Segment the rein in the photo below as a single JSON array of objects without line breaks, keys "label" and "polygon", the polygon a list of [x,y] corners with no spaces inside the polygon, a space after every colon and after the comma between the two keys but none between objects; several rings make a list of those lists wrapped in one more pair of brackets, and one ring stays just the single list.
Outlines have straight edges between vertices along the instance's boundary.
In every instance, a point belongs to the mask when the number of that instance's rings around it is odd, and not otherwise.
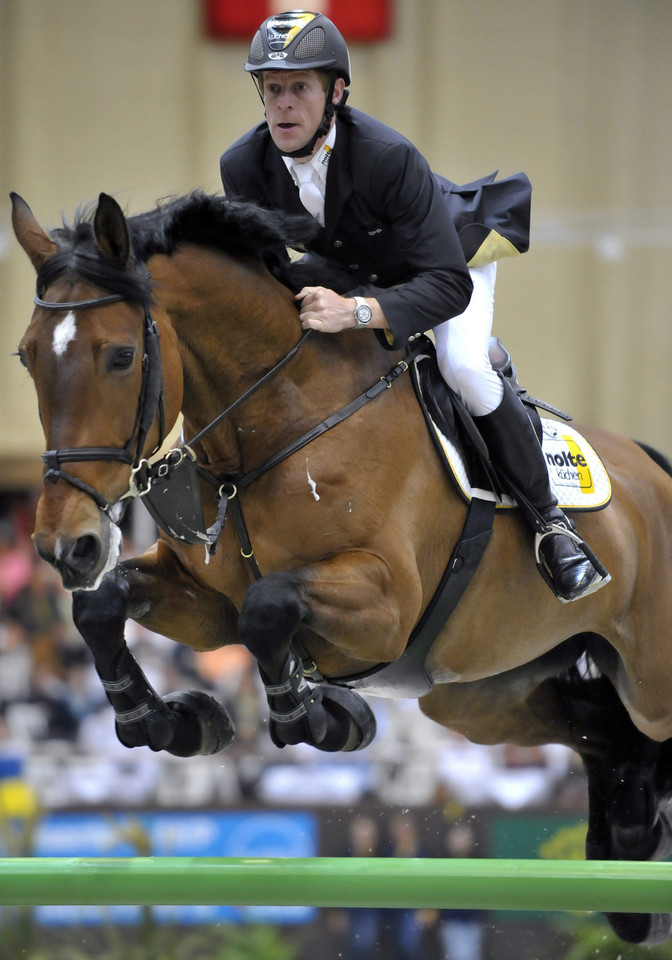
[{"label": "rein", "polygon": [[259,389],[277,375],[296,354],[313,331],[309,328],[303,334],[299,341],[289,351],[285,356],[250,388],[188,442],[187,447],[191,447],[200,441],[225,419],[229,416],[244,402],[248,399]]},{"label": "rein", "polygon": [[[159,419],[159,439],[154,452],[160,448],[165,434],[161,360],[158,330],[150,312],[149,306],[144,304],[142,378],[134,424],[128,440],[123,448],[105,447],[83,447],[48,450],[40,456],[47,468],[44,480],[55,484],[60,478],[92,498],[102,512],[110,517],[111,506],[101,494],[88,484],[63,469],[61,464],[75,462],[116,461],[128,464],[132,467],[131,483],[127,492],[120,499],[132,496],[133,477],[141,462],[142,452],[147,435],[158,413]],[[70,302],[46,301],[37,295],[33,301],[38,307],[51,311],[75,310],[88,309],[126,300],[123,294],[112,294],[99,297]],[[135,452],[132,452],[133,439],[137,432]]]},{"label": "rein", "polygon": [[[210,553],[214,554],[223,528],[229,505],[232,509],[233,517],[241,548],[241,554],[247,561],[256,580],[262,576],[255,557],[238,498],[238,491],[247,487],[265,473],[310,443],[319,436],[344,421],[391,386],[397,378],[409,369],[414,359],[426,350],[426,345],[421,343],[367,390],[278,451],[242,476],[228,479],[219,486],[219,505],[216,521],[207,531],[210,542]],[[220,480],[205,471],[200,472],[216,485]],[[297,347],[306,339],[304,335]]]}]

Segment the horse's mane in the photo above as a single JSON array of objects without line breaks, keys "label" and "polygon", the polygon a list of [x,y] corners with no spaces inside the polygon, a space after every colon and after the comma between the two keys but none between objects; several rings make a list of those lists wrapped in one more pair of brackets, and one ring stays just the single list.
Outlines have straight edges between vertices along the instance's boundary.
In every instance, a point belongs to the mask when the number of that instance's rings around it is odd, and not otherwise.
[{"label": "horse's mane", "polygon": [[99,255],[93,237],[94,204],[80,207],[71,226],[64,220],[62,226],[50,232],[60,251],[47,262],[38,277],[38,293],[57,277],[66,272],[84,277],[133,301],[147,302],[151,294],[151,282],[146,276],[143,265],[155,254],[172,255],[180,245],[189,244],[211,248],[236,257],[251,256],[263,260],[279,280],[296,292],[306,284],[322,284],[343,293],[357,285],[356,281],[346,272],[327,264],[322,258],[311,254],[293,262],[285,255],[287,247],[300,251],[318,229],[315,219],[265,209],[253,203],[236,201],[197,190],[187,195],[159,201],[154,209],[127,219],[136,264],[133,270],[123,272],[106,263]]},{"label": "horse's mane", "polygon": [[154,210],[128,218],[134,249],[140,259],[145,260],[156,254],[171,255],[180,244],[204,246],[236,256],[253,256],[263,260],[280,281],[295,291],[308,284],[321,284],[341,292],[358,285],[350,273],[313,254],[306,255],[297,260],[289,260],[285,255],[286,248],[301,251],[318,230],[317,222],[311,216],[289,214],[276,210],[269,210],[251,202],[236,201],[196,190],[185,196],[159,201]]},{"label": "horse's mane", "polygon": [[299,248],[316,231],[311,217],[290,215],[277,211],[266,210],[255,204],[230,200],[220,196],[207,194],[201,191],[194,191],[188,195],[159,201],[153,210],[128,218],[134,249],[139,258],[145,260],[156,254],[172,255],[179,244],[188,243],[212,248],[239,255],[256,255],[263,249],[282,243]]}]

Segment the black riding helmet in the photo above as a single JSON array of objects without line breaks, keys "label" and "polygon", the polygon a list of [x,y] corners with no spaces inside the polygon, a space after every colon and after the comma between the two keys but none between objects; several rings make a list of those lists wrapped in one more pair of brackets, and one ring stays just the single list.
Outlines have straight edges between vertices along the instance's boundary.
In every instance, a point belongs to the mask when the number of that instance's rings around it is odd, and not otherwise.
[{"label": "black riding helmet", "polygon": [[[350,60],[348,48],[343,37],[332,21],[319,12],[296,10],[270,16],[263,22],[252,40],[245,69],[252,74],[263,102],[263,94],[258,81],[259,74],[266,70],[320,70],[330,74],[331,78],[326,97],[324,118],[311,140],[301,148],[286,155],[292,157],[300,157],[309,155],[318,139],[328,133],[335,109],[332,99],[336,79],[341,76],[348,86],[350,82]],[[345,90],[339,106],[344,106],[347,96]]]}]

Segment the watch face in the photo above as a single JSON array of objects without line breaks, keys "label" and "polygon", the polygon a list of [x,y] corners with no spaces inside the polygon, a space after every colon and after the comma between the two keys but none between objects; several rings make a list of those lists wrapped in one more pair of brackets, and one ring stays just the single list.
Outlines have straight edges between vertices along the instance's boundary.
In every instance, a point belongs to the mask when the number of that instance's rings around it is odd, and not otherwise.
[{"label": "watch face", "polygon": [[356,318],[359,323],[366,323],[370,322],[372,315],[372,311],[368,304],[361,304],[356,308],[355,313]]}]

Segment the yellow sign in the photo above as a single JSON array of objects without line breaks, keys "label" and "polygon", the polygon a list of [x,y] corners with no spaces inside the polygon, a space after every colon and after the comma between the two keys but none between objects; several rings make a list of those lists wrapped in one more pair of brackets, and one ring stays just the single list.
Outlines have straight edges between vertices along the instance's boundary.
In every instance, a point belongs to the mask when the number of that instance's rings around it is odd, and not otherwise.
[{"label": "yellow sign", "polygon": [[572,464],[577,472],[579,485],[582,493],[589,494],[594,493],[594,487],[592,475],[586,459],[581,449],[573,436],[562,435],[569,449]]}]

